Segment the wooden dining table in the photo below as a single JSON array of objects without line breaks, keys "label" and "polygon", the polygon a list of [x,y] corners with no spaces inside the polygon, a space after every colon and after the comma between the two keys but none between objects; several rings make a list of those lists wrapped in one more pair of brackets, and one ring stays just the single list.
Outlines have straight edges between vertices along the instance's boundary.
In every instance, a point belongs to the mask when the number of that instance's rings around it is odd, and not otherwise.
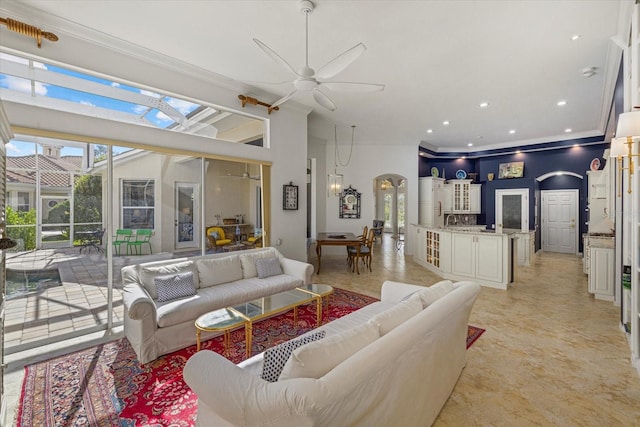
[{"label": "wooden dining table", "polygon": [[359,273],[359,269],[357,260],[359,259],[361,242],[360,238],[353,233],[335,232],[319,232],[316,241],[316,250],[318,261],[318,267],[317,274],[320,274],[322,246],[355,246],[357,249],[357,255],[355,263],[355,268],[358,275]]}]

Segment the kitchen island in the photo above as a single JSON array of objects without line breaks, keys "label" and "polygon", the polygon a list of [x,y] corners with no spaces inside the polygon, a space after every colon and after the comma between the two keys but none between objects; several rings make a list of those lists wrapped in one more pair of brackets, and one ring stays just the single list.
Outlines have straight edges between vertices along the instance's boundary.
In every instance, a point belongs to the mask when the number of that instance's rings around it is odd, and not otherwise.
[{"label": "kitchen island", "polygon": [[414,260],[421,265],[446,279],[457,280],[472,280],[484,286],[506,290],[514,280],[517,257],[516,253],[515,234],[496,233],[492,230],[484,230],[479,227],[449,227],[445,228],[435,227],[428,227],[412,223],[413,242],[415,242],[414,253]]}]

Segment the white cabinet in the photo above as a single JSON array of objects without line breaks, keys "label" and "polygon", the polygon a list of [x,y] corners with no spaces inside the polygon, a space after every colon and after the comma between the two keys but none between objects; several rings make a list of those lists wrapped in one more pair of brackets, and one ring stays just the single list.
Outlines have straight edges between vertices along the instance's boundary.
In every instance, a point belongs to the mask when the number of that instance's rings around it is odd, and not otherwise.
[{"label": "white cabinet", "polygon": [[610,187],[609,183],[610,177],[608,163],[604,170],[590,171],[587,172],[588,180],[588,231],[591,233],[611,233],[614,224],[610,217],[611,208],[609,199]]},{"label": "white cabinet", "polygon": [[452,186],[449,184],[444,184],[442,188],[442,192],[443,208],[444,213],[452,213],[453,194],[452,190]]},{"label": "white cabinet", "polygon": [[592,247],[590,249],[590,263],[588,285],[590,293],[593,293],[595,298],[604,300],[613,301],[614,297],[614,248]]},{"label": "white cabinet", "polygon": [[529,266],[531,265],[531,260],[535,253],[535,231],[529,231],[531,232],[518,233],[516,234],[518,239],[516,243],[517,249],[517,261],[518,265]]},{"label": "white cabinet", "polygon": [[415,242],[414,250],[414,259],[416,262],[423,263],[426,261],[426,239],[425,235],[426,231],[424,228],[418,227],[414,227],[414,244]]},{"label": "white cabinet", "polygon": [[432,177],[419,178],[419,222],[421,225],[438,227],[444,226],[443,191],[444,179]]},{"label": "white cabinet", "polygon": [[452,233],[451,243],[452,249],[452,257],[451,270],[453,274],[466,277],[495,282],[502,282],[503,276],[503,236],[457,233]]},{"label": "white cabinet", "polygon": [[447,182],[444,186],[447,199],[444,204],[444,212],[457,214],[462,213],[481,213],[481,184],[471,184],[472,180],[463,179],[465,180],[452,180]]}]

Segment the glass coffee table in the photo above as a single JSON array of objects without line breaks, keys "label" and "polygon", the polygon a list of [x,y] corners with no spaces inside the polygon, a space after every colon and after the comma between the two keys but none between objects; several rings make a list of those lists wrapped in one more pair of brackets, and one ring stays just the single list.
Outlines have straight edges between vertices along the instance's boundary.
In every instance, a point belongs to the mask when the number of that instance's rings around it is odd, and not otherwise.
[{"label": "glass coffee table", "polygon": [[333,293],[333,289],[330,285],[318,284],[309,284],[298,288],[230,307],[213,311],[200,316],[195,322],[197,351],[201,349],[201,332],[223,332],[224,338],[225,355],[229,357],[230,334],[232,330],[244,325],[245,333],[246,357],[250,357],[252,341],[252,327],[253,323],[268,317],[294,309],[294,323],[297,323],[297,310],[299,306],[316,301],[316,325],[320,326],[322,320],[323,300]]}]

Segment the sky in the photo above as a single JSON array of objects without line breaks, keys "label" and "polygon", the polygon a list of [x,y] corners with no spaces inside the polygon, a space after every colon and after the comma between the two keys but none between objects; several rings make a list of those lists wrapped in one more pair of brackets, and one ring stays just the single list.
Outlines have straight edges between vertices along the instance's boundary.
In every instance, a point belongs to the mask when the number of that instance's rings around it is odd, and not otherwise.
[{"label": "sky", "polygon": [[[90,108],[91,114],[108,113],[103,110],[111,110],[136,116],[143,116],[147,121],[160,128],[166,128],[176,122],[163,112],[150,106],[143,105],[55,85],[31,80],[6,74],[0,72],[0,88],[29,94],[36,98],[52,98],[84,105]],[[167,96],[150,91],[55,66],[33,61],[30,65],[36,69],[46,70],[64,75],[73,77],[162,100],[172,107],[185,117],[201,105],[184,100]],[[34,153],[34,144],[30,142],[25,143],[15,139],[6,145],[8,155],[13,156],[29,155]],[[12,61],[22,64],[29,65],[29,60],[11,55],[0,53],[0,61]],[[82,148],[65,146],[62,150],[62,155],[82,155]],[[113,151],[120,152],[127,150],[121,147]]]}]

